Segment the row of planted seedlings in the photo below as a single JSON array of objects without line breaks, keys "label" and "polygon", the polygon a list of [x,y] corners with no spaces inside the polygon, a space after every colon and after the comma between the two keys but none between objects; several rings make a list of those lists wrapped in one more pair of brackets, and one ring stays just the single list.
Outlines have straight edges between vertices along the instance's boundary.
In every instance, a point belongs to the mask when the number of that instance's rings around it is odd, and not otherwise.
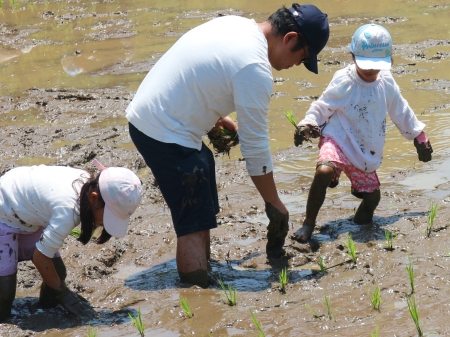
[{"label": "row of planted seedlings", "polygon": [[[419,316],[414,295],[415,291],[415,286],[414,267],[411,259],[408,256],[409,262],[406,266],[406,270],[410,281],[411,293],[406,295],[407,304],[412,319],[416,328],[419,337],[423,337],[423,331],[422,326],[419,320]],[[311,312],[314,318],[321,319],[327,316],[329,320],[332,320],[334,316],[332,312],[329,296],[324,296],[326,310],[326,314],[320,314],[306,303],[304,307]],[[381,302],[382,304],[381,293],[378,284],[372,292],[368,291],[370,298],[372,308],[380,313]],[[344,244],[347,248],[347,253],[350,258],[351,259],[345,262],[352,262],[356,264],[357,260],[357,252],[355,244],[350,234],[349,234]],[[393,236],[391,232],[385,230],[385,234],[387,245],[386,250],[393,250]],[[324,275],[328,273],[328,269],[335,267],[336,265],[327,268],[323,262],[323,258],[319,255],[318,262],[320,272]],[[375,332],[371,333],[371,337],[379,337],[378,327],[376,325]]]},{"label": "row of planted seedlings", "polygon": [[[231,306],[237,306],[237,291],[229,285],[224,284],[220,277],[215,280],[220,286],[224,294],[223,302]],[[139,309],[136,316],[134,317],[129,314],[131,320],[138,331],[139,335],[143,337],[145,336],[145,328],[144,324],[142,320],[140,309]],[[180,306],[184,315],[188,319],[194,317],[194,314],[186,297],[180,295],[179,300]],[[254,324],[257,331],[256,337],[266,337],[264,330],[251,309],[249,309],[251,318]],[[97,337],[97,332],[89,327],[89,329],[87,337]],[[285,268],[283,276],[285,281],[284,285],[287,285],[287,271]],[[282,276],[280,272],[280,281]],[[208,334],[211,336],[211,333]]]},{"label": "row of planted seedlings", "polygon": [[[406,295],[407,305],[412,319],[416,328],[419,337],[424,336],[422,325],[420,322],[415,296],[414,297],[415,289],[415,280],[413,263],[410,257],[408,256],[409,263],[406,266],[406,270],[410,281],[411,293]],[[438,208],[438,203],[431,202],[430,207],[425,234],[428,239],[434,230],[435,220]],[[357,260],[357,251],[353,239],[349,233],[347,240],[344,244],[347,248],[347,253],[354,264]],[[379,312],[382,300],[379,286],[377,285],[372,293],[369,292],[373,309]],[[394,250],[393,241],[394,236],[392,232],[385,230],[384,232],[387,245],[385,249],[390,251]],[[327,270],[323,263],[323,258],[319,256],[318,264],[323,275],[328,271]],[[331,319],[329,299],[325,295],[325,300],[329,318]],[[313,313],[314,317],[319,318],[324,317],[317,314],[311,307],[307,306],[308,309]],[[375,332],[371,333],[371,337],[378,337],[378,326],[376,326]],[[450,257],[450,252],[447,251],[447,252]]]},{"label": "row of planted seedlings", "polygon": [[[420,321],[415,296],[415,286],[414,267],[411,259],[408,255],[409,262],[406,266],[406,270],[410,281],[411,293],[406,295],[407,305],[419,337],[424,336],[422,325]],[[237,306],[237,290],[232,288],[230,284],[225,285],[220,277],[216,279],[224,294],[223,302],[231,306]],[[306,303],[305,308],[309,310],[315,318],[320,319],[326,317],[330,320],[334,319],[331,307],[330,297],[325,295],[324,299],[326,310],[326,314],[320,314]],[[425,236],[429,238],[434,230],[435,220],[438,208],[438,203],[431,202]],[[357,263],[357,249],[350,233],[348,234],[344,244],[347,249],[347,255],[351,259],[343,263],[351,262]],[[377,284],[373,292],[369,292],[372,308],[379,312],[382,301],[380,289]],[[135,317],[129,314],[131,320],[141,337],[145,336],[145,328],[139,308]],[[280,270],[279,276],[280,292],[285,293],[289,278],[287,268]],[[194,314],[191,309],[186,297],[180,296],[180,306],[186,318],[192,318]],[[257,331],[256,337],[266,337],[265,332],[251,309],[249,309],[251,318]],[[394,237],[393,232],[385,230],[386,250],[393,251],[394,247],[393,243]],[[322,256],[318,256],[318,263],[322,275],[326,275],[329,269],[342,264],[342,263],[328,267],[325,266]],[[97,330],[93,327],[89,325],[86,337],[97,337]],[[377,324],[374,332],[371,333],[371,337],[379,337],[379,329]],[[80,234],[78,229],[74,229],[71,234],[77,238]],[[296,125],[291,113],[286,115],[291,123]],[[450,257],[450,251],[446,252]]]}]

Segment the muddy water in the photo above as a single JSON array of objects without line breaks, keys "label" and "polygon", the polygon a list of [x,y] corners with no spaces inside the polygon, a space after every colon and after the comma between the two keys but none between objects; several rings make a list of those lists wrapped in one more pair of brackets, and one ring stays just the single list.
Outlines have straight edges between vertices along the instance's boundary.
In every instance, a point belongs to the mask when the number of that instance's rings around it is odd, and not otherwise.
[{"label": "muddy water", "polygon": [[[279,261],[267,261],[264,252],[266,219],[261,201],[250,184],[237,149],[232,151],[230,159],[217,160],[222,211],[219,215],[220,226],[212,236],[212,271],[238,291],[238,305],[232,308],[223,303],[224,295],[216,284],[207,290],[182,287],[177,278],[174,256],[176,242],[167,208],[163,206],[157,190],[151,187],[151,173],[140,163],[126,134],[124,108],[152,64],[187,30],[220,14],[236,14],[262,21],[281,4],[265,1],[115,1],[98,2],[76,1],[18,1],[12,5],[4,0],[0,15],[0,74],[2,146],[2,171],[9,165],[52,164],[86,164],[93,153],[108,164],[120,164],[136,169],[147,186],[144,204],[134,219],[134,226],[127,238],[110,243],[103,248],[90,245],[83,248],[70,238],[62,253],[70,268],[69,285],[87,297],[99,313],[99,318],[91,321],[101,336],[129,336],[138,335],[127,316],[140,308],[146,327],[146,336],[254,336],[256,331],[248,309],[252,309],[268,336],[369,336],[378,324],[381,336],[415,336],[415,329],[408,312],[406,297],[410,292],[405,266],[411,257],[416,271],[416,298],[425,332],[448,335],[450,261],[447,242],[448,148],[450,133],[448,126],[450,74],[448,63],[450,49],[448,16],[450,8],[444,1],[378,1],[372,4],[361,1],[319,1],[313,2],[329,15],[331,30],[330,42],[321,54],[320,75],[310,74],[302,67],[273,73],[276,79],[269,113],[271,146],[276,160],[276,177],[283,199],[290,211],[293,229],[299,228],[318,150],[315,143],[300,149],[292,147],[293,128],[284,117],[284,110],[292,110],[297,120],[301,119],[312,100],[319,96],[337,70],[349,63],[348,46],[352,34],[362,23],[375,22],[385,25],[393,37],[395,46],[395,63],[392,72],[404,95],[423,122],[434,149],[433,161],[425,164],[418,161],[412,143],[402,138],[393,124],[389,122],[384,161],[379,173],[383,188],[382,201],[377,211],[374,228],[359,228],[348,221],[359,202],[348,194],[349,182],[344,176],[338,187],[330,192],[318,219],[322,226],[316,233],[321,248],[315,253],[307,246],[287,241],[287,258]],[[31,264],[24,264],[19,272],[20,281],[13,319],[0,327],[0,336],[86,336],[87,323],[76,321],[59,308],[45,311],[34,308],[40,282]],[[430,239],[423,238],[430,199],[438,201],[440,205],[437,229]],[[350,231],[360,252],[356,264],[349,263],[342,243]],[[369,294],[379,284],[383,300],[380,312],[371,309]],[[287,266],[289,273],[289,284],[284,294],[278,288],[278,271]],[[185,318],[179,305],[179,295],[187,298],[195,315],[192,319]],[[395,233],[394,251],[385,250],[384,228]],[[320,254],[329,270],[327,275],[319,274],[316,262]],[[325,306],[325,295],[331,300],[331,320]],[[305,305],[311,306],[322,318],[314,318]]]}]

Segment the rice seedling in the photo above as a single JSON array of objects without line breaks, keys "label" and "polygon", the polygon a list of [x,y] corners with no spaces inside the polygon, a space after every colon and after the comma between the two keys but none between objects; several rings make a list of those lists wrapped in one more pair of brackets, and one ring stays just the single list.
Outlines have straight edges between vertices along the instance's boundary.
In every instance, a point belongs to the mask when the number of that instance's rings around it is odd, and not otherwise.
[{"label": "rice seedling", "polygon": [[237,132],[226,129],[222,127],[213,127],[207,134],[211,144],[217,154],[222,154],[224,153],[230,155],[231,148],[239,144],[239,137]]},{"label": "rice seedling", "polygon": [[371,303],[374,310],[380,311],[381,299],[380,289],[378,285],[377,285],[373,293],[369,294],[371,295]]},{"label": "rice seedling", "polygon": [[188,318],[192,318],[193,316],[193,314],[191,310],[190,306],[186,297],[180,296],[180,299],[179,297],[181,307],[184,313]]},{"label": "rice seedling", "polygon": [[80,237],[81,233],[81,229],[79,228],[75,228],[71,231],[70,235],[73,236],[73,237],[78,239]]},{"label": "rice seedling", "polygon": [[328,296],[325,296],[325,302],[327,310],[327,313],[329,320],[332,320],[331,307],[330,300]]},{"label": "rice seedling", "polygon": [[357,257],[357,251],[353,240],[351,235],[350,233],[347,237],[347,242],[344,242],[344,244],[347,248],[347,253],[353,262],[356,263]]},{"label": "rice seedling", "polygon": [[186,297],[180,296],[180,302],[181,308],[188,319],[189,318],[193,318],[191,317],[195,315],[192,312],[191,308],[188,301]]},{"label": "rice seedling", "polygon": [[413,264],[410,258],[409,257],[409,262],[407,266],[406,264],[406,269],[410,280],[411,290],[411,294],[415,293],[414,292],[415,283],[414,274],[414,269]]},{"label": "rice seedling", "polygon": [[265,334],[262,328],[260,323],[259,322],[256,318],[251,309],[249,308],[251,314],[252,320],[256,327],[258,332],[257,336],[260,337],[265,337]]},{"label": "rice seedling", "polygon": [[307,304],[305,304],[305,307],[312,313],[315,318],[319,318],[319,320],[322,316],[317,313],[314,309]]},{"label": "rice seedling", "polygon": [[297,128],[297,124],[294,117],[292,113],[292,111],[288,110],[290,111],[285,111],[285,115],[286,117],[292,125],[296,128]]},{"label": "rice seedling", "polygon": [[437,214],[438,208],[438,203],[431,202],[430,207],[430,209],[427,222],[426,234],[428,238],[430,237],[433,230],[434,225],[435,221],[435,218]]},{"label": "rice seedling", "polygon": [[423,335],[422,327],[419,320],[419,316],[415,300],[415,297],[411,295],[407,296],[407,302],[409,310],[410,313],[417,330],[418,334],[419,337],[422,337]]},{"label": "rice seedling", "polygon": [[285,289],[288,283],[288,277],[287,268],[283,268],[285,269],[282,269],[279,275],[280,289],[284,294],[285,290]]},{"label": "rice seedling", "polygon": [[320,268],[320,270],[323,275],[327,273],[326,267],[324,266],[323,259],[320,255],[318,259],[318,264]]},{"label": "rice seedling", "polygon": [[387,243],[387,250],[393,250],[393,233],[389,231],[385,230],[384,232],[386,241]]},{"label": "rice seedling", "polygon": [[86,337],[96,337],[98,336],[98,332],[97,329],[90,325],[88,327],[88,331]]},{"label": "rice seedling", "polygon": [[141,316],[140,307],[138,310],[138,313],[136,317],[133,317],[129,312],[129,316],[131,320],[137,329],[141,337],[145,337],[144,332],[145,327]]},{"label": "rice seedling", "polygon": [[377,324],[375,332],[371,333],[371,337],[378,337],[379,335],[379,329]]},{"label": "rice seedling", "polygon": [[221,278],[217,278],[217,281],[224,292],[227,300],[225,303],[226,303],[230,306],[235,306],[237,303],[237,293],[235,289],[233,290],[231,286],[231,285],[228,284],[226,287]]}]

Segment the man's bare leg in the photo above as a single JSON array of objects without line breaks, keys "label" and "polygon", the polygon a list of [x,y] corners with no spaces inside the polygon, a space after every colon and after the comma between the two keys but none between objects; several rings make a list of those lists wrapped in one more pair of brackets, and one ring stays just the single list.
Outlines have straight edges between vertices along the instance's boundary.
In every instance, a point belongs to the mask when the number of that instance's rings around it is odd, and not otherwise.
[{"label": "man's bare leg", "polygon": [[176,257],[177,267],[181,282],[197,285],[203,288],[207,288],[208,286],[207,266],[206,245],[209,241],[210,230],[205,230],[192,233],[179,237],[177,241],[177,250]]},{"label": "man's bare leg", "polygon": [[325,199],[326,194],[326,190],[330,183],[334,175],[334,170],[332,167],[325,165],[321,165],[317,167],[315,175],[309,192],[306,209],[306,217],[304,221],[303,226],[292,235],[292,238],[300,242],[305,243],[310,239],[315,226],[317,215]]},{"label": "man's bare leg", "polygon": [[206,240],[205,249],[206,255],[206,259],[209,260],[211,256],[210,241],[210,232],[209,230],[207,236]]},{"label": "man's bare leg", "polygon": [[371,223],[373,218],[374,212],[379,203],[381,197],[380,190],[376,190],[371,193],[363,193],[363,199],[354,216],[353,221],[354,223],[362,225]]}]

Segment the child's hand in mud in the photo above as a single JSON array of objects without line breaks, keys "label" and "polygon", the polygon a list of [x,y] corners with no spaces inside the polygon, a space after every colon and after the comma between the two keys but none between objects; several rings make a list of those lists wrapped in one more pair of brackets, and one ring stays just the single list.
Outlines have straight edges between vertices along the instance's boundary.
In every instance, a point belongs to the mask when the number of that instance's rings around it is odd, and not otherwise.
[{"label": "child's hand in mud", "polygon": [[301,146],[305,140],[311,142],[310,138],[316,138],[320,136],[320,130],[318,126],[305,125],[301,125],[296,128],[296,130],[294,136],[294,144],[297,148],[300,144]]},{"label": "child's hand in mud", "polygon": [[63,281],[62,287],[59,291],[54,289],[57,301],[68,311],[72,314],[76,316],[85,320],[90,320],[96,317],[96,313],[95,311],[86,299],[68,289]]},{"label": "child's hand in mud", "polygon": [[423,162],[426,162],[431,161],[432,157],[433,150],[431,146],[431,144],[429,140],[428,139],[426,143],[419,143],[416,137],[414,140],[414,145],[416,148],[418,155],[418,159]]}]

